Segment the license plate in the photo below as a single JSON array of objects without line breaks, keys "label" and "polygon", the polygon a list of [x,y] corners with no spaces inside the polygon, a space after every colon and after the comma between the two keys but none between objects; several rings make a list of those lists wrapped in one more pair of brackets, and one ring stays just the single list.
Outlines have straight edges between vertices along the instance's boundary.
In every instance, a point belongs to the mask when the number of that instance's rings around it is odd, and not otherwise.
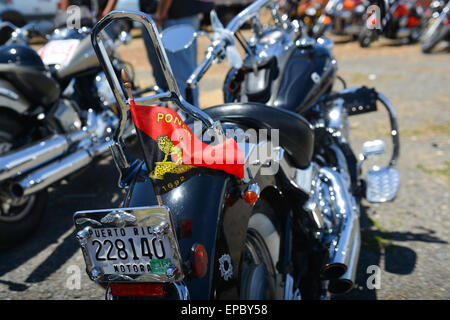
[{"label": "license plate", "polygon": [[89,276],[96,282],[113,281],[168,282],[182,280],[181,261],[178,244],[167,207],[128,208],[87,211],[80,211],[75,213],[74,219],[77,230],[77,237],[81,245]]},{"label": "license plate", "polygon": [[80,41],[75,39],[69,39],[67,40],[54,40],[49,42],[38,51],[39,54],[45,65],[58,64],[65,66],[70,60],[70,59],[76,50]]}]

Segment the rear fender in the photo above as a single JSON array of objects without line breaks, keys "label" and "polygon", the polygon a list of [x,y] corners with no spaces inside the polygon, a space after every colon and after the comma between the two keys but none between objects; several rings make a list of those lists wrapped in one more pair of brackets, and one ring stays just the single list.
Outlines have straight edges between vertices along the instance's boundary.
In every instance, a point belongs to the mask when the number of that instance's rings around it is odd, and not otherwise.
[{"label": "rear fender", "polygon": [[[191,178],[177,188],[162,195],[162,201],[165,206],[169,207],[179,243],[182,258],[185,263],[185,274],[189,274],[190,267],[188,262],[192,260],[192,249],[195,244],[201,244],[205,246],[208,256],[208,270],[206,275],[201,279],[188,275],[185,280],[191,299],[234,299],[239,298],[239,281],[241,253],[244,245],[249,219],[253,211],[253,207],[246,203],[241,196],[245,186],[229,175],[207,175],[203,174]],[[130,187],[129,192],[124,203],[124,207],[133,207],[157,205],[157,200],[145,165],[143,165]],[[281,192],[276,188],[278,176],[257,176],[255,180],[261,189],[260,199],[264,199],[277,209],[285,206],[279,201],[283,200]],[[284,228],[287,215],[284,210],[273,217],[269,217],[276,228]],[[278,261],[280,257],[288,259],[280,248],[273,248],[274,260]],[[226,262],[229,258],[231,262],[231,266]],[[281,240],[281,246],[285,242]]]}]

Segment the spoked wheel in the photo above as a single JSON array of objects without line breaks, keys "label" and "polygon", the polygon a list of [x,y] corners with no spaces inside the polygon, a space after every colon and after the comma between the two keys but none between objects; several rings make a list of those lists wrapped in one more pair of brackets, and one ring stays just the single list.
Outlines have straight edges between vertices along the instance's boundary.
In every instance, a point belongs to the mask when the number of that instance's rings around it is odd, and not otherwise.
[{"label": "spoked wheel", "polygon": [[[44,212],[47,201],[47,191],[42,191],[38,193],[18,198],[12,196],[6,192],[7,188],[3,187],[0,193],[0,249],[10,248],[28,236],[34,231],[41,220]],[[0,155],[1,155],[21,146],[16,144],[24,133],[24,129],[18,121],[2,115],[0,117]],[[1,180],[0,184],[4,184]]]},{"label": "spoked wheel", "polygon": [[248,229],[244,252],[242,257],[241,276],[241,299],[246,300],[267,300],[275,298],[276,272],[270,254],[264,241],[259,232],[254,229]]}]

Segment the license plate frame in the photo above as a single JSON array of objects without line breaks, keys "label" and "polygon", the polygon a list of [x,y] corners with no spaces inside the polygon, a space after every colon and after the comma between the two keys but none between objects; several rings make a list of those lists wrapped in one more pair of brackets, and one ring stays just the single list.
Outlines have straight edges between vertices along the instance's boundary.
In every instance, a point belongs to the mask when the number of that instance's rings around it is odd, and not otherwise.
[{"label": "license plate frame", "polygon": [[[182,261],[175,231],[168,206],[150,206],[145,207],[121,208],[79,211],[74,214],[74,222],[77,234],[77,238],[81,247],[86,266],[86,271],[92,280],[99,283],[116,282],[174,282],[183,280]],[[102,250],[101,245],[109,241],[111,243],[109,249]],[[126,262],[133,259],[129,257],[134,257],[134,264]],[[122,240],[119,246],[117,240]],[[119,248],[122,248],[119,257]],[[122,257],[126,254],[127,259]]]}]

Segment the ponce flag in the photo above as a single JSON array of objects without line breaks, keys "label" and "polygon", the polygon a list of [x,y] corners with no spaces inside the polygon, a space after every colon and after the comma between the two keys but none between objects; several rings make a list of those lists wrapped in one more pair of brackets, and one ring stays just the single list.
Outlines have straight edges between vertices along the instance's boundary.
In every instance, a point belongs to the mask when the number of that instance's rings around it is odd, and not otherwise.
[{"label": "ponce flag", "polygon": [[146,163],[157,194],[165,193],[178,186],[194,175],[213,170],[221,170],[242,179],[244,175],[244,154],[238,147],[236,141],[231,138],[215,145],[206,144],[196,137],[176,112],[164,107],[137,105],[130,98],[130,107],[132,118],[140,139]]}]

